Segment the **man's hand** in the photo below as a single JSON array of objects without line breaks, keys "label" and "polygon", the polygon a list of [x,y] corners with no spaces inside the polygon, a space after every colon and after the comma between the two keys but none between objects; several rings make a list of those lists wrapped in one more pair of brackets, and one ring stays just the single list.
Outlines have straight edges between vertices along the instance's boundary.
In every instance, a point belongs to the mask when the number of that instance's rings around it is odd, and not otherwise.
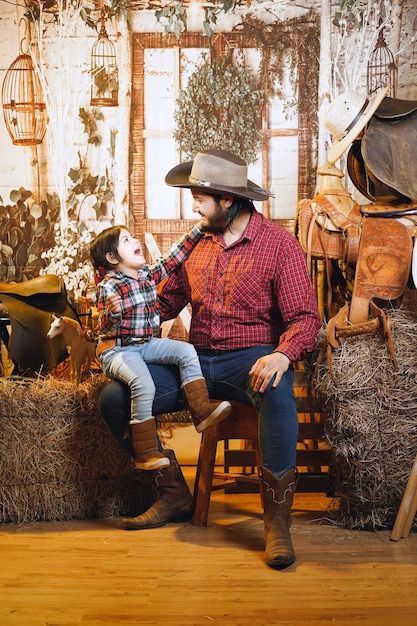
[{"label": "man's hand", "polygon": [[273,381],[273,387],[277,387],[281,380],[282,376],[289,368],[291,361],[285,354],[278,352],[274,352],[258,359],[254,364],[249,372],[252,377],[252,386],[255,392],[264,392],[272,379]]}]

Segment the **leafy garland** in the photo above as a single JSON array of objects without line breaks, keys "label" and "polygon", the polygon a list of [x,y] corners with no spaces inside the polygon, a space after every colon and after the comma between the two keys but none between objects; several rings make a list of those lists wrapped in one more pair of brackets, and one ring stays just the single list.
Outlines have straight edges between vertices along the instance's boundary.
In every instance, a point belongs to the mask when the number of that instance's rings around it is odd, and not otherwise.
[{"label": "leafy garland", "polygon": [[[302,19],[298,18],[289,19],[284,22],[267,24],[253,16],[243,16],[242,25],[245,35],[245,44],[259,50],[261,54],[261,58],[259,66],[260,84],[268,97],[278,97],[284,104],[284,110],[290,110],[298,102],[288,101],[288,97],[282,90],[286,70],[289,74],[289,79],[295,93],[300,97],[301,91],[309,96],[303,99],[306,106],[303,113],[306,126],[313,129],[317,127],[318,123],[317,115],[318,105],[320,41],[318,34],[320,30],[320,19],[318,13],[314,10],[309,10]],[[309,70],[303,74],[303,84],[298,84],[298,75],[300,59],[308,59]],[[310,168],[307,174],[307,186],[314,191],[316,181],[316,175],[315,168]]]},{"label": "leafy garland", "polygon": [[[261,52],[261,58],[259,70],[261,77],[261,83],[268,96],[276,96],[284,100],[285,96],[281,89],[286,71],[289,71],[291,85],[296,88],[297,82],[297,73],[301,49],[307,50],[312,68],[318,67],[320,42],[317,34],[319,27],[319,19],[316,12],[311,11],[306,14],[302,22],[299,18],[293,18],[280,23],[268,24],[253,16],[246,16],[242,18],[242,24],[245,34],[246,44],[257,49]],[[316,93],[318,86],[318,72],[309,72],[309,78],[311,82],[311,93]]]},{"label": "leafy garland", "polygon": [[192,159],[198,151],[212,148],[223,149],[238,155],[248,163],[255,163],[263,139],[258,127],[261,109],[264,102],[264,94],[255,77],[242,61],[234,65],[226,56],[212,61],[205,54],[203,61],[189,79],[187,88],[179,92],[174,117],[176,124],[174,138],[186,159]]},{"label": "leafy garland", "polygon": [[[187,32],[187,11],[189,0],[129,0],[104,0],[102,7],[107,18],[128,19],[131,12],[137,10],[146,10],[153,11],[156,18],[163,26],[165,34],[173,33],[178,39],[182,32]],[[209,37],[213,36],[217,23],[217,16],[222,13],[231,13],[240,7],[253,2],[262,4],[265,0],[207,0],[204,4],[204,18],[202,24],[203,33]],[[73,9],[73,0],[26,0],[25,4],[26,10],[25,16],[32,22],[39,20],[41,9],[49,14],[51,23],[59,20],[59,12]],[[96,3],[89,0],[84,0],[79,17],[91,28],[98,31],[100,26],[100,12]]]}]

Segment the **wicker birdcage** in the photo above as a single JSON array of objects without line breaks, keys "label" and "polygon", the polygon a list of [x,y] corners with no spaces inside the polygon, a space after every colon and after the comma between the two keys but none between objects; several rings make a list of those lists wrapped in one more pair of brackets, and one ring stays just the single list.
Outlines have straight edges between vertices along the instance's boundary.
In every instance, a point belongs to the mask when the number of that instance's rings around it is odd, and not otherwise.
[{"label": "wicker birdcage", "polygon": [[93,46],[91,56],[91,72],[92,76],[90,106],[118,106],[118,92],[119,86],[118,69],[116,59],[115,47],[108,37],[105,26],[105,17],[103,9],[101,15],[101,28],[98,38]]},{"label": "wicker birdcage", "polygon": [[14,145],[31,146],[41,144],[46,132],[48,120],[46,105],[43,101],[42,87],[30,54],[20,54],[7,70],[2,87],[2,100],[5,123]]},{"label": "wicker birdcage", "polygon": [[398,68],[395,62],[393,53],[387,46],[384,36],[384,30],[381,26],[380,20],[380,29],[376,46],[369,58],[367,69],[367,87],[369,96],[373,95],[385,87],[390,86],[390,89],[387,95],[392,98],[396,98],[398,75]]}]

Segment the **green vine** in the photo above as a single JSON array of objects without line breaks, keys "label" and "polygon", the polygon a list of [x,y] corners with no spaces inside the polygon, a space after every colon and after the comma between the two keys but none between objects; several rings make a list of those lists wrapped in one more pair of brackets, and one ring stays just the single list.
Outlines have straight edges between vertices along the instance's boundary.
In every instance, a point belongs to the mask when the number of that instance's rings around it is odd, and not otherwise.
[{"label": "green vine", "polygon": [[361,30],[364,25],[364,9],[357,0],[339,0],[336,4],[337,6],[332,23],[341,31],[351,32],[353,30]]},{"label": "green vine", "polygon": [[[258,49],[261,53],[261,59],[259,69],[262,86],[270,97],[276,96],[286,101],[286,97],[282,90],[282,86],[286,71],[289,71],[290,84],[295,88],[297,84],[297,70],[299,66],[300,53],[302,49],[308,49],[311,60],[312,68],[319,59],[319,40],[314,25],[319,27],[317,14],[311,11],[306,17],[303,22],[298,18],[289,19],[284,22],[267,24],[253,16],[246,16],[242,18],[242,23],[245,33],[245,41],[248,46]],[[317,86],[318,76],[313,76],[314,72],[310,72],[312,85]]]},{"label": "green vine", "polygon": [[255,162],[262,140],[259,130],[260,113],[264,100],[264,94],[251,71],[245,66],[243,61],[233,64],[225,56],[211,62],[206,54],[202,63],[190,77],[186,89],[180,91],[177,101],[174,116],[176,127],[174,138],[186,159],[192,159],[198,151],[210,148],[215,148],[227,150],[240,156],[249,163]]},{"label": "green vine", "polygon": [[[45,23],[59,23],[62,12],[73,11],[77,4],[69,0],[64,0],[59,4],[54,0],[27,0],[25,15],[29,22],[35,22],[39,21],[41,14],[41,9],[44,14],[50,16],[49,20],[45,20]],[[118,19],[122,16],[127,19],[130,4],[129,0],[106,0],[103,5],[104,12],[107,20],[114,17]],[[100,23],[101,11],[96,10],[93,3],[84,2],[80,9],[79,17],[87,26],[96,31],[100,29]]]},{"label": "green vine", "polygon": [[[105,212],[106,205],[114,200],[114,187],[112,175],[107,166],[104,175],[92,175],[87,164],[87,152],[83,155],[78,151],[79,168],[71,168],[68,175],[74,185],[69,190],[69,194],[67,200],[68,214],[70,219],[75,219],[85,198],[95,196],[95,202],[92,207],[95,212],[97,221],[101,218]],[[83,125],[84,131],[88,138],[88,145],[100,146],[102,139],[98,131],[98,126],[97,122],[105,120],[102,111],[98,108],[89,109],[80,108],[79,115]],[[108,150],[113,165],[115,157],[115,144],[116,130],[110,130],[110,142]]]},{"label": "green vine", "polygon": [[[173,33],[178,39],[182,32],[187,32],[187,10],[185,0],[172,0],[160,8],[155,10],[155,15],[158,21],[164,25],[164,30],[165,34]],[[232,12],[237,8],[244,5],[250,4],[250,0],[208,0],[204,5],[204,19],[202,23],[202,28],[203,34],[210,38],[212,36],[217,24],[217,16],[221,13],[228,13]],[[154,3],[150,1],[147,8],[152,9]],[[256,0],[261,2],[264,0]]]},{"label": "green vine", "polygon": [[162,8],[155,10],[155,14],[157,21],[164,25],[164,33],[166,34],[173,33],[178,39],[181,33],[187,31],[187,13],[182,0],[177,0]]},{"label": "green vine", "polygon": [[[284,112],[289,112],[293,107],[299,105],[296,100],[289,100],[283,89],[284,80],[288,73],[292,91],[299,100],[301,91],[306,96],[302,99],[307,105],[303,112],[305,123],[309,128],[313,129],[317,127],[318,93],[320,42],[318,34],[320,29],[319,15],[312,9],[302,19],[296,18],[290,19],[283,22],[267,24],[253,16],[246,16],[241,19],[245,35],[245,44],[260,51],[261,55],[258,71],[260,78],[260,84],[268,98],[277,97],[284,103]],[[304,72],[302,85],[299,81],[300,58],[308,59],[309,70]],[[314,191],[316,173],[313,167],[308,170],[308,177],[307,186]]]},{"label": "green vine", "polygon": [[[140,10],[153,11],[156,18],[163,26],[165,34],[174,34],[178,39],[182,33],[187,31],[187,9],[189,5],[189,0],[148,0],[147,4],[133,0],[104,0],[103,7],[107,19],[128,19],[131,11]],[[252,4],[261,4],[266,0],[206,0],[203,5],[204,17],[202,24],[202,31],[208,38],[212,36],[217,24],[217,16],[222,13],[232,13],[235,9]],[[27,0],[25,16],[32,22],[39,20],[41,4],[43,11],[51,15],[50,22],[59,21],[59,9],[56,0]],[[97,31],[100,24],[100,12],[94,4],[85,2],[80,11],[80,18],[91,28]],[[73,6],[72,0],[62,0],[62,11],[72,10]]]}]

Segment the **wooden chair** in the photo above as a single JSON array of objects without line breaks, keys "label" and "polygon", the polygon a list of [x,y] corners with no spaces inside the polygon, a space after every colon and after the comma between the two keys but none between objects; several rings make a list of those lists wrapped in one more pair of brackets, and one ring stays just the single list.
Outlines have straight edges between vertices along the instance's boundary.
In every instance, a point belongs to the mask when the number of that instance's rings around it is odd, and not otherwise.
[{"label": "wooden chair", "polygon": [[[259,485],[259,478],[258,473],[243,474],[235,474],[215,472],[215,461],[218,442],[232,439],[251,440],[254,446],[253,452],[256,466],[260,467],[262,463],[258,443],[258,416],[256,410],[232,401],[232,410],[228,418],[216,425],[206,430],[202,435],[194,489],[194,509],[193,524],[199,526],[206,526],[208,517],[211,492],[217,489],[223,489],[240,482],[247,482]],[[221,479],[220,484],[213,484],[214,479]],[[249,465],[253,465],[252,458]]]},{"label": "wooden chair", "polygon": [[[203,433],[199,453],[194,490],[194,509],[193,524],[199,526],[207,526],[211,492],[223,488],[225,492],[236,491],[261,491],[258,470],[262,463],[258,440],[258,415],[256,410],[236,402],[232,402],[232,411],[228,418]],[[296,372],[295,392],[297,408],[299,416],[299,443],[296,462],[298,471],[297,492],[325,491],[329,495],[333,494],[328,469],[330,463],[328,447],[322,447],[324,435],[325,416],[320,406],[306,393],[304,372]],[[215,471],[215,463],[218,441],[227,441],[236,439],[251,443],[242,449],[230,449],[225,445],[224,472]],[[250,472],[230,473],[231,466],[240,467],[244,470],[251,468]],[[308,422],[304,421],[307,414],[313,421]],[[319,417],[320,421],[314,421],[315,417]]]},{"label": "wooden chair", "polygon": [[417,457],[416,455],[410,474],[404,493],[397,515],[390,537],[391,540],[398,541],[402,538],[408,537],[417,511]]}]

